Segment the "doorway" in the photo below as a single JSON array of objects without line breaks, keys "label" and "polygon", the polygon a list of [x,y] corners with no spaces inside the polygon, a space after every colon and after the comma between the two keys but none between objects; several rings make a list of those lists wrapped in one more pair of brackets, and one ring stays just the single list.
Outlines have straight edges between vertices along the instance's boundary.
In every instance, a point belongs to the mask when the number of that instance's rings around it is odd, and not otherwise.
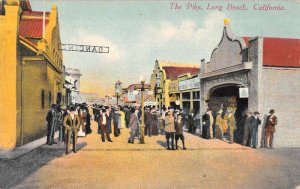
[{"label": "doorway", "polygon": [[235,84],[230,84],[226,85],[218,86],[216,88],[212,89],[210,95],[209,94],[208,107],[212,108],[214,119],[215,120],[217,112],[219,109],[223,109],[224,113],[227,109],[229,107],[236,109],[235,114],[236,129],[234,133],[234,138],[236,143],[242,144],[243,140],[244,130],[244,117],[246,113],[248,110],[248,98],[240,98],[239,95],[239,86]]}]

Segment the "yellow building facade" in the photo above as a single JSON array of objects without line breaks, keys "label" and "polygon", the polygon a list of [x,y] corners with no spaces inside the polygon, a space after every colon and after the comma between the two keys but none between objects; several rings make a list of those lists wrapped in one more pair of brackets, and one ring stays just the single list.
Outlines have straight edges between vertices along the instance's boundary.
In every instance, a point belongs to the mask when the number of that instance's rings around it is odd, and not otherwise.
[{"label": "yellow building facade", "polygon": [[169,106],[176,104],[176,102],[179,98],[178,97],[178,90],[177,92],[178,84],[178,76],[187,73],[194,74],[198,74],[200,65],[198,64],[191,64],[174,62],[166,61],[161,61],[157,60],[156,59],[154,68],[152,74],[151,73],[150,86],[153,90],[154,88],[154,93],[156,101],[157,107],[160,109],[165,106],[166,108]]},{"label": "yellow building facade", "polygon": [[[63,88],[64,80],[64,69],[62,51],[58,48],[61,42],[60,39],[57,7],[53,6],[50,12],[46,12],[45,17],[45,22],[43,22],[43,12],[32,11],[30,5],[29,1],[11,0],[7,0],[1,7],[0,22],[0,58],[0,139],[0,148],[5,149],[11,149],[27,143],[46,135],[46,115],[52,103],[63,105],[65,92]],[[43,30],[43,23],[45,23],[45,30]]]}]

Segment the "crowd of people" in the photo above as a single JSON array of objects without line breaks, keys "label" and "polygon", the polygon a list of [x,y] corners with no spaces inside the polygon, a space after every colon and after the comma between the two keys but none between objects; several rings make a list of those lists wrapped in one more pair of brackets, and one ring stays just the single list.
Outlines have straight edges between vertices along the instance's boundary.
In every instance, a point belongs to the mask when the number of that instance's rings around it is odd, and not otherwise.
[{"label": "crowd of people", "polygon": [[[130,136],[127,143],[133,144],[136,138],[140,138],[140,126],[142,122],[142,109],[138,106],[134,107],[122,106],[117,105],[113,106],[109,105],[105,106],[95,104],[91,106],[93,114],[92,117],[89,112],[89,108],[87,103],[71,105],[66,108],[53,104],[47,115],[46,119],[48,123],[47,144],[50,145],[57,143],[54,140],[54,134],[57,130],[59,134],[58,143],[65,142],[66,144],[66,155],[70,151],[69,147],[72,142],[73,146],[72,151],[76,153],[76,142],[78,137],[84,137],[92,132],[90,120],[94,120],[98,126],[97,132],[101,137],[102,142],[114,142],[110,136],[113,132],[114,137],[119,137],[123,128],[130,128]],[[173,107],[163,108],[159,111],[155,106],[146,106],[144,110],[144,135],[149,137],[161,134],[166,136],[166,142],[165,146],[167,150],[178,150],[178,141],[181,140],[182,144],[182,150],[186,149],[183,132],[185,128],[190,133],[195,134],[197,129],[199,134],[205,139],[214,139],[227,140],[231,144],[236,141],[235,136],[236,126],[235,113],[235,109],[229,107],[224,111],[221,109],[215,113],[209,107],[202,117],[202,128],[200,125],[200,113],[196,111],[190,110],[189,113],[185,113],[179,108],[175,110]],[[246,112],[243,123],[243,138],[241,144],[255,148],[257,148],[258,141],[258,128],[262,123],[259,112]],[[265,134],[263,138],[264,142],[261,147],[273,147],[273,137],[277,120],[274,109],[271,109],[264,128]]]},{"label": "crowd of people", "polygon": [[[120,130],[123,128],[130,128],[130,136],[127,142],[133,144],[135,140],[140,134],[140,127],[142,120],[142,112],[141,107],[115,106],[114,107],[110,106],[92,105],[94,119],[98,124],[98,133],[101,134],[101,138],[104,143],[106,138],[109,142],[113,142],[111,139],[110,134],[113,133],[116,138],[121,134]],[[144,135],[149,137],[158,135],[163,133],[166,137],[166,150],[173,150],[178,149],[178,140],[181,139],[183,145],[182,149],[186,149],[184,141],[183,130],[183,119],[184,115],[181,109],[174,111],[174,109],[170,107],[168,109],[164,108],[160,111],[157,110],[155,106],[146,106],[144,110],[144,125],[145,123]],[[113,130],[111,125],[113,121]],[[175,139],[175,147],[174,144],[174,137]],[[169,143],[171,138],[171,144]]]},{"label": "crowd of people", "polygon": [[[69,149],[70,143],[73,143],[73,152],[77,153],[76,152],[75,144],[76,144],[77,137],[83,137],[91,133],[92,133],[90,120],[91,120],[89,111],[88,107],[86,103],[71,105],[68,107],[63,108],[59,105],[52,104],[46,118],[47,124],[47,139],[46,144],[49,145],[60,143],[64,141],[66,144],[66,153],[69,153]],[[57,130],[59,134],[58,138],[58,142],[54,141],[54,135]]]},{"label": "crowd of people", "polygon": [[[247,112],[243,118],[240,127],[242,132],[237,133],[237,127],[235,115],[235,109],[228,107],[224,112],[221,108],[214,117],[212,110],[209,107],[206,112],[202,117],[202,137],[206,139],[210,139],[214,138],[222,140],[228,140],[230,145],[236,141],[244,146],[248,146],[253,148],[257,148],[258,142],[258,129],[260,125],[263,125],[262,131],[263,131],[261,143],[261,148],[273,148],[273,138],[275,131],[275,127],[277,124],[277,118],[275,115],[275,110],[271,109],[263,124],[262,119],[258,111],[252,112]],[[240,137],[237,135],[241,135],[241,142],[238,142],[237,137]]]}]

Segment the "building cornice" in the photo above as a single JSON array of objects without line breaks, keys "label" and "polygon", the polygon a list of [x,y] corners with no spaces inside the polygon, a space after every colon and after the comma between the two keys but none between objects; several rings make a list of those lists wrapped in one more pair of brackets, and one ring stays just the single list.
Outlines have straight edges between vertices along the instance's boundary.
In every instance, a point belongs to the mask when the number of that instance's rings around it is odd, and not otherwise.
[{"label": "building cornice", "polygon": [[253,66],[253,63],[251,62],[243,62],[243,63],[229,67],[221,69],[206,73],[200,73],[199,77],[201,78],[199,79],[203,79],[213,77],[215,76],[222,75],[234,72],[245,70],[251,70]]}]

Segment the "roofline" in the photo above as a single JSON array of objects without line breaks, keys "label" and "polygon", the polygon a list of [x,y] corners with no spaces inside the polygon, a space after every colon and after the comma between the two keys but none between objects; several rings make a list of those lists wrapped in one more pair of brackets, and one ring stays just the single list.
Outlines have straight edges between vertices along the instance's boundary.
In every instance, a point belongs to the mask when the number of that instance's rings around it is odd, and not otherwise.
[{"label": "roofline", "polygon": [[164,61],[156,60],[156,63],[157,61],[159,67],[169,66],[176,67],[200,67],[200,63],[184,63],[176,62],[168,61]]},{"label": "roofline", "polygon": [[35,44],[31,42],[31,41],[20,35],[19,34],[20,43],[21,43],[30,49],[37,53],[38,53],[38,49]]}]

